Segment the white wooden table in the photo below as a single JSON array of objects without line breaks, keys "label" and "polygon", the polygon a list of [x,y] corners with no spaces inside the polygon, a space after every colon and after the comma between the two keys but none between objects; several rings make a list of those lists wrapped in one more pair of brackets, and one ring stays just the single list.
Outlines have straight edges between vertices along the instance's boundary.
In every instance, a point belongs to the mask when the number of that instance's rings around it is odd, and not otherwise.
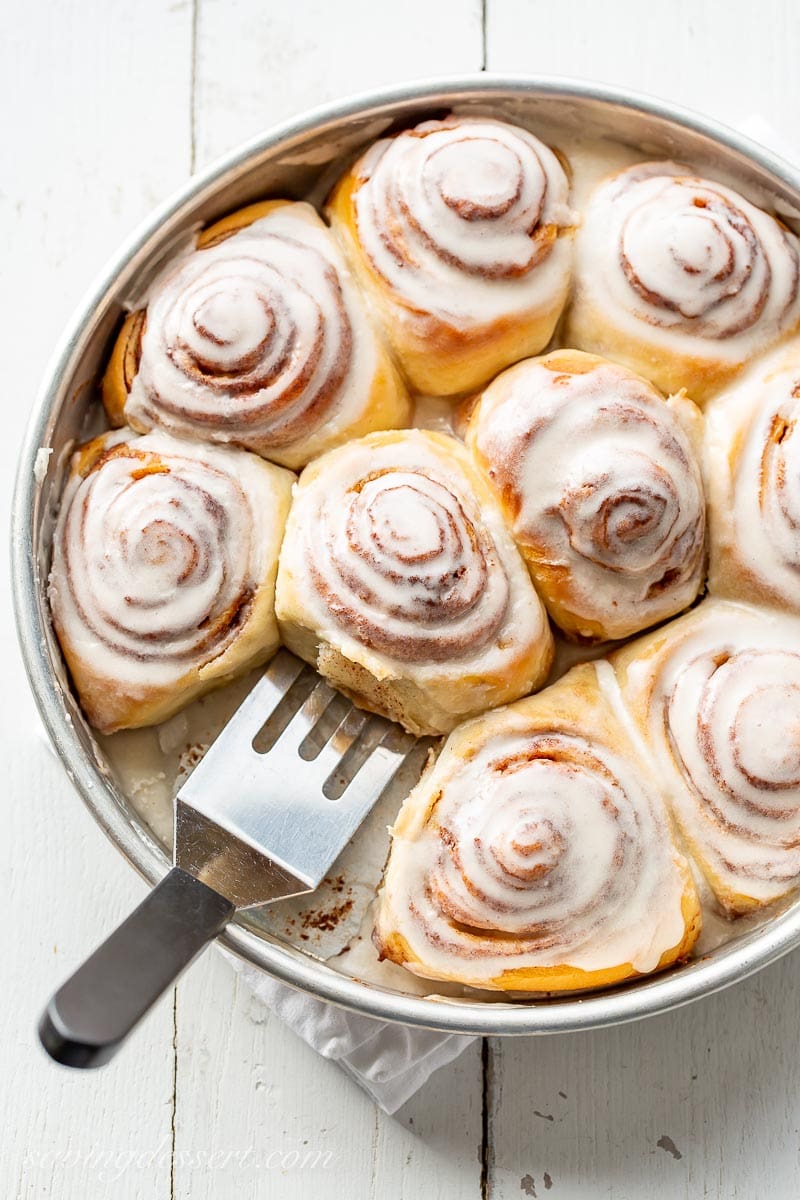
[{"label": "white wooden table", "polygon": [[[792,1200],[800,1194],[800,1056],[800,958],[797,954],[726,994],[663,1018],[605,1032],[539,1040],[480,1043],[443,1071],[393,1119],[385,1117],[331,1064],[320,1060],[252,1001],[217,955],[206,955],[148,1021],[112,1068],[84,1077],[51,1067],[34,1043],[35,1017],[48,992],[141,896],[143,886],[99,832],[36,737],[4,581],[2,596],[5,833],[0,849],[7,915],[2,931],[2,1087],[0,1091],[0,1196],[5,1197],[248,1199],[252,1197],[550,1197],[559,1200],[707,1197]],[[319,102],[390,80],[484,69],[584,76],[650,91],[735,122],[758,111],[791,136],[800,107],[800,13],[792,0],[572,0],[564,5],[536,0],[280,0],[66,0],[58,5],[17,4],[6,10],[0,53],[0,200],[5,508],[28,407],[52,344],[87,283],[136,222],[198,167],[273,122]]]}]

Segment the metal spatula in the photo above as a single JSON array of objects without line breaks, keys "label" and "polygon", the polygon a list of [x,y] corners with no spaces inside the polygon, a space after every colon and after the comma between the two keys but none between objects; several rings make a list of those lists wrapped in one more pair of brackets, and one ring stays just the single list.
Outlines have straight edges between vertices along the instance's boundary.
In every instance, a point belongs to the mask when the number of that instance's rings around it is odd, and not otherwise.
[{"label": "metal spatula", "polygon": [[235,912],[315,890],[360,823],[401,769],[412,785],[419,776],[431,739],[416,739],[391,722],[356,709],[306,665],[282,649],[183,786],[176,799],[174,866],[144,901],[52,997],[39,1023],[40,1040],[53,1059],[74,1067],[95,1067],[107,1062],[142,1017],[203,948],[223,929]]}]

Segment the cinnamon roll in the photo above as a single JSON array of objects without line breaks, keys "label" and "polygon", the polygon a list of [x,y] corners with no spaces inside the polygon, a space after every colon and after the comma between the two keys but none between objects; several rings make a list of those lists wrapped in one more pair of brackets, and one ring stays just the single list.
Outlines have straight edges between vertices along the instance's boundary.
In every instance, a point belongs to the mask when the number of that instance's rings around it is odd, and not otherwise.
[{"label": "cinnamon roll", "polygon": [[415,390],[436,395],[450,395],[478,387],[511,362],[540,351],[550,339],[566,299],[570,276],[572,232],[575,218],[568,205],[569,182],[557,155],[525,129],[487,118],[451,116],[444,120],[431,120],[373,145],[339,182],[328,205],[332,226],[341,238],[356,273],[381,314],[400,363]]},{"label": "cinnamon roll", "polygon": [[600,687],[594,664],[578,667],[544,692],[462,725],[450,737],[436,763],[407,798],[393,828],[390,854],[379,899],[374,937],[381,955],[425,978],[450,980],[484,989],[520,991],[566,991],[605,986],[662,968],[688,955],[700,929],[699,902],[688,865],[673,842],[660,788],[650,767],[628,736]]},{"label": "cinnamon roll", "polygon": [[800,619],[724,600],[706,599],[695,611],[612,655],[624,702],[645,741],[665,784],[680,831],[722,908],[732,916],[771,903],[800,884]]},{"label": "cinnamon roll", "polygon": [[703,583],[705,507],[698,454],[702,422],[697,408],[681,394],[665,401],[651,385],[621,366],[578,351],[562,350],[518,364],[502,374],[485,390],[470,419],[466,441],[500,503],[536,585],[554,621],[570,636],[592,641],[627,637],[690,606]]},{"label": "cinnamon roll", "polygon": [[798,240],[783,225],[727,186],[693,176],[688,168],[667,161],[632,166],[601,183],[590,198],[576,245],[576,289],[566,323],[565,340],[579,348],[609,356],[647,377],[667,393],[685,387],[694,401],[703,402],[741,370],[746,360],[797,326],[800,316]]},{"label": "cinnamon roll", "polygon": [[333,237],[309,204],[271,201],[242,210],[202,232],[195,251],[183,257],[153,289],[146,311],[129,315],[115,345],[103,383],[103,399],[112,425],[126,422],[139,432],[159,427],[177,435],[236,445],[295,469],[327,449],[372,430],[406,425],[410,416],[409,398],[389,355],[372,324]]},{"label": "cinnamon roll", "polygon": [[776,605],[800,614],[800,341],[796,341],[751,370],[733,387],[722,394],[709,406],[706,433],[706,485],[709,502],[711,559],[709,589],[717,594]]},{"label": "cinnamon roll", "polygon": [[160,722],[202,693],[267,660],[278,646],[274,593],[277,560],[294,478],[289,472],[246,452],[177,439],[159,430],[141,437],[124,430],[101,435],[74,454],[54,537],[49,596],[53,622],[80,701],[90,723],[103,733]]},{"label": "cinnamon roll", "polygon": [[360,705],[399,721],[413,733],[446,733],[465,717],[525,694],[543,682],[553,654],[547,617],[497,507],[461,444],[447,435],[415,430],[373,434],[328,453],[305,469],[298,485],[280,558],[276,604],[283,642]]}]

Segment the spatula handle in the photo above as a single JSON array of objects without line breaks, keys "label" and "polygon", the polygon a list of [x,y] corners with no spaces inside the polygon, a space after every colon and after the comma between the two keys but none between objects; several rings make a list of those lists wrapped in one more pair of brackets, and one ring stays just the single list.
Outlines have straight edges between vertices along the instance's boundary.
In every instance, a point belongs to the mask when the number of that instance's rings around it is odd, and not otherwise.
[{"label": "spatula handle", "polygon": [[109,1061],[134,1027],[205,946],[220,932],[233,915],[234,906],[223,896],[178,867],[173,867],[137,908],[51,998],[39,1022],[39,1037],[47,1053],[58,1062],[76,1068],[98,1067]]}]

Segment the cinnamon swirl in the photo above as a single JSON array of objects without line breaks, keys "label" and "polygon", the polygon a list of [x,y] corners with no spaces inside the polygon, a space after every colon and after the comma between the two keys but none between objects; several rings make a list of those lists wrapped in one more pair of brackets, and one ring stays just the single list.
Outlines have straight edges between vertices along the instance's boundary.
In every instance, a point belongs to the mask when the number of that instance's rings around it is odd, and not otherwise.
[{"label": "cinnamon swirl", "polygon": [[618,651],[612,658],[625,703],[646,742],[667,789],[679,828],[723,909],[733,915],[771,903],[800,884],[800,620],[771,611],[708,598],[692,613]]},{"label": "cinnamon swirl", "polygon": [[572,637],[592,641],[626,637],[687,607],[695,598],[703,582],[705,506],[698,456],[701,417],[695,406],[681,395],[665,401],[652,386],[624,368],[597,357],[566,349],[513,366],[489,385],[472,414],[466,440],[498,498],[535,583],[554,621]]},{"label": "cinnamon swirl", "polygon": [[105,733],[162,721],[197,696],[268,659],[279,643],[274,608],[274,587],[281,536],[290,504],[293,475],[246,452],[177,439],[158,430],[141,438],[124,429],[101,435],[74,454],[54,537],[49,593],[53,623],[82,706],[92,726]]},{"label": "cinnamon swirl", "polygon": [[544,681],[553,652],[546,616],[499,511],[461,444],[447,435],[415,430],[373,434],[328,453],[305,469],[298,486],[281,555],[276,603],[283,642],[361,705],[399,721],[414,733],[444,733],[465,717],[529,692]]},{"label": "cinnamon swirl", "polygon": [[286,466],[298,468],[323,451],[370,430],[406,425],[411,414],[407,393],[351,279],[334,239],[309,204],[273,201],[241,210],[201,233],[195,252],[184,257],[154,289],[145,312],[130,314],[114,347],[103,384],[104,403],[112,424],[126,423],[141,432],[158,426],[175,434],[241,446]]},{"label": "cinnamon swirl", "polygon": [[673,842],[658,782],[603,695],[593,665],[584,665],[542,693],[466,723],[450,736],[437,762],[405,801],[393,830],[391,850],[379,899],[374,937],[381,955],[426,978],[451,980],[485,989],[524,991],[565,991],[604,986],[663,967],[689,954],[700,929],[699,903],[688,866]]},{"label": "cinnamon swirl", "polygon": [[800,260],[797,238],[772,217],[726,186],[693,176],[688,168],[667,161],[634,165],[600,184],[590,199],[576,244],[575,290],[565,329],[567,344],[612,357],[651,380],[666,393],[685,387],[694,401],[703,402],[741,370],[745,362],[797,326],[800,316]]},{"label": "cinnamon swirl", "polygon": [[712,593],[779,606],[800,614],[800,341],[794,341],[789,348],[776,353],[746,374],[736,385],[722,394],[709,406],[706,433],[706,486],[709,499],[711,556],[709,588]]},{"label": "cinnamon swirl", "polygon": [[432,120],[372,146],[338,184],[328,207],[332,225],[341,238],[356,273],[381,314],[400,363],[416,391],[449,396],[482,385],[499,370],[522,357],[539,352],[550,339],[565,301],[570,277],[572,228],[576,219],[568,206],[569,182],[557,155],[526,130],[492,119],[451,116],[444,120]]}]

